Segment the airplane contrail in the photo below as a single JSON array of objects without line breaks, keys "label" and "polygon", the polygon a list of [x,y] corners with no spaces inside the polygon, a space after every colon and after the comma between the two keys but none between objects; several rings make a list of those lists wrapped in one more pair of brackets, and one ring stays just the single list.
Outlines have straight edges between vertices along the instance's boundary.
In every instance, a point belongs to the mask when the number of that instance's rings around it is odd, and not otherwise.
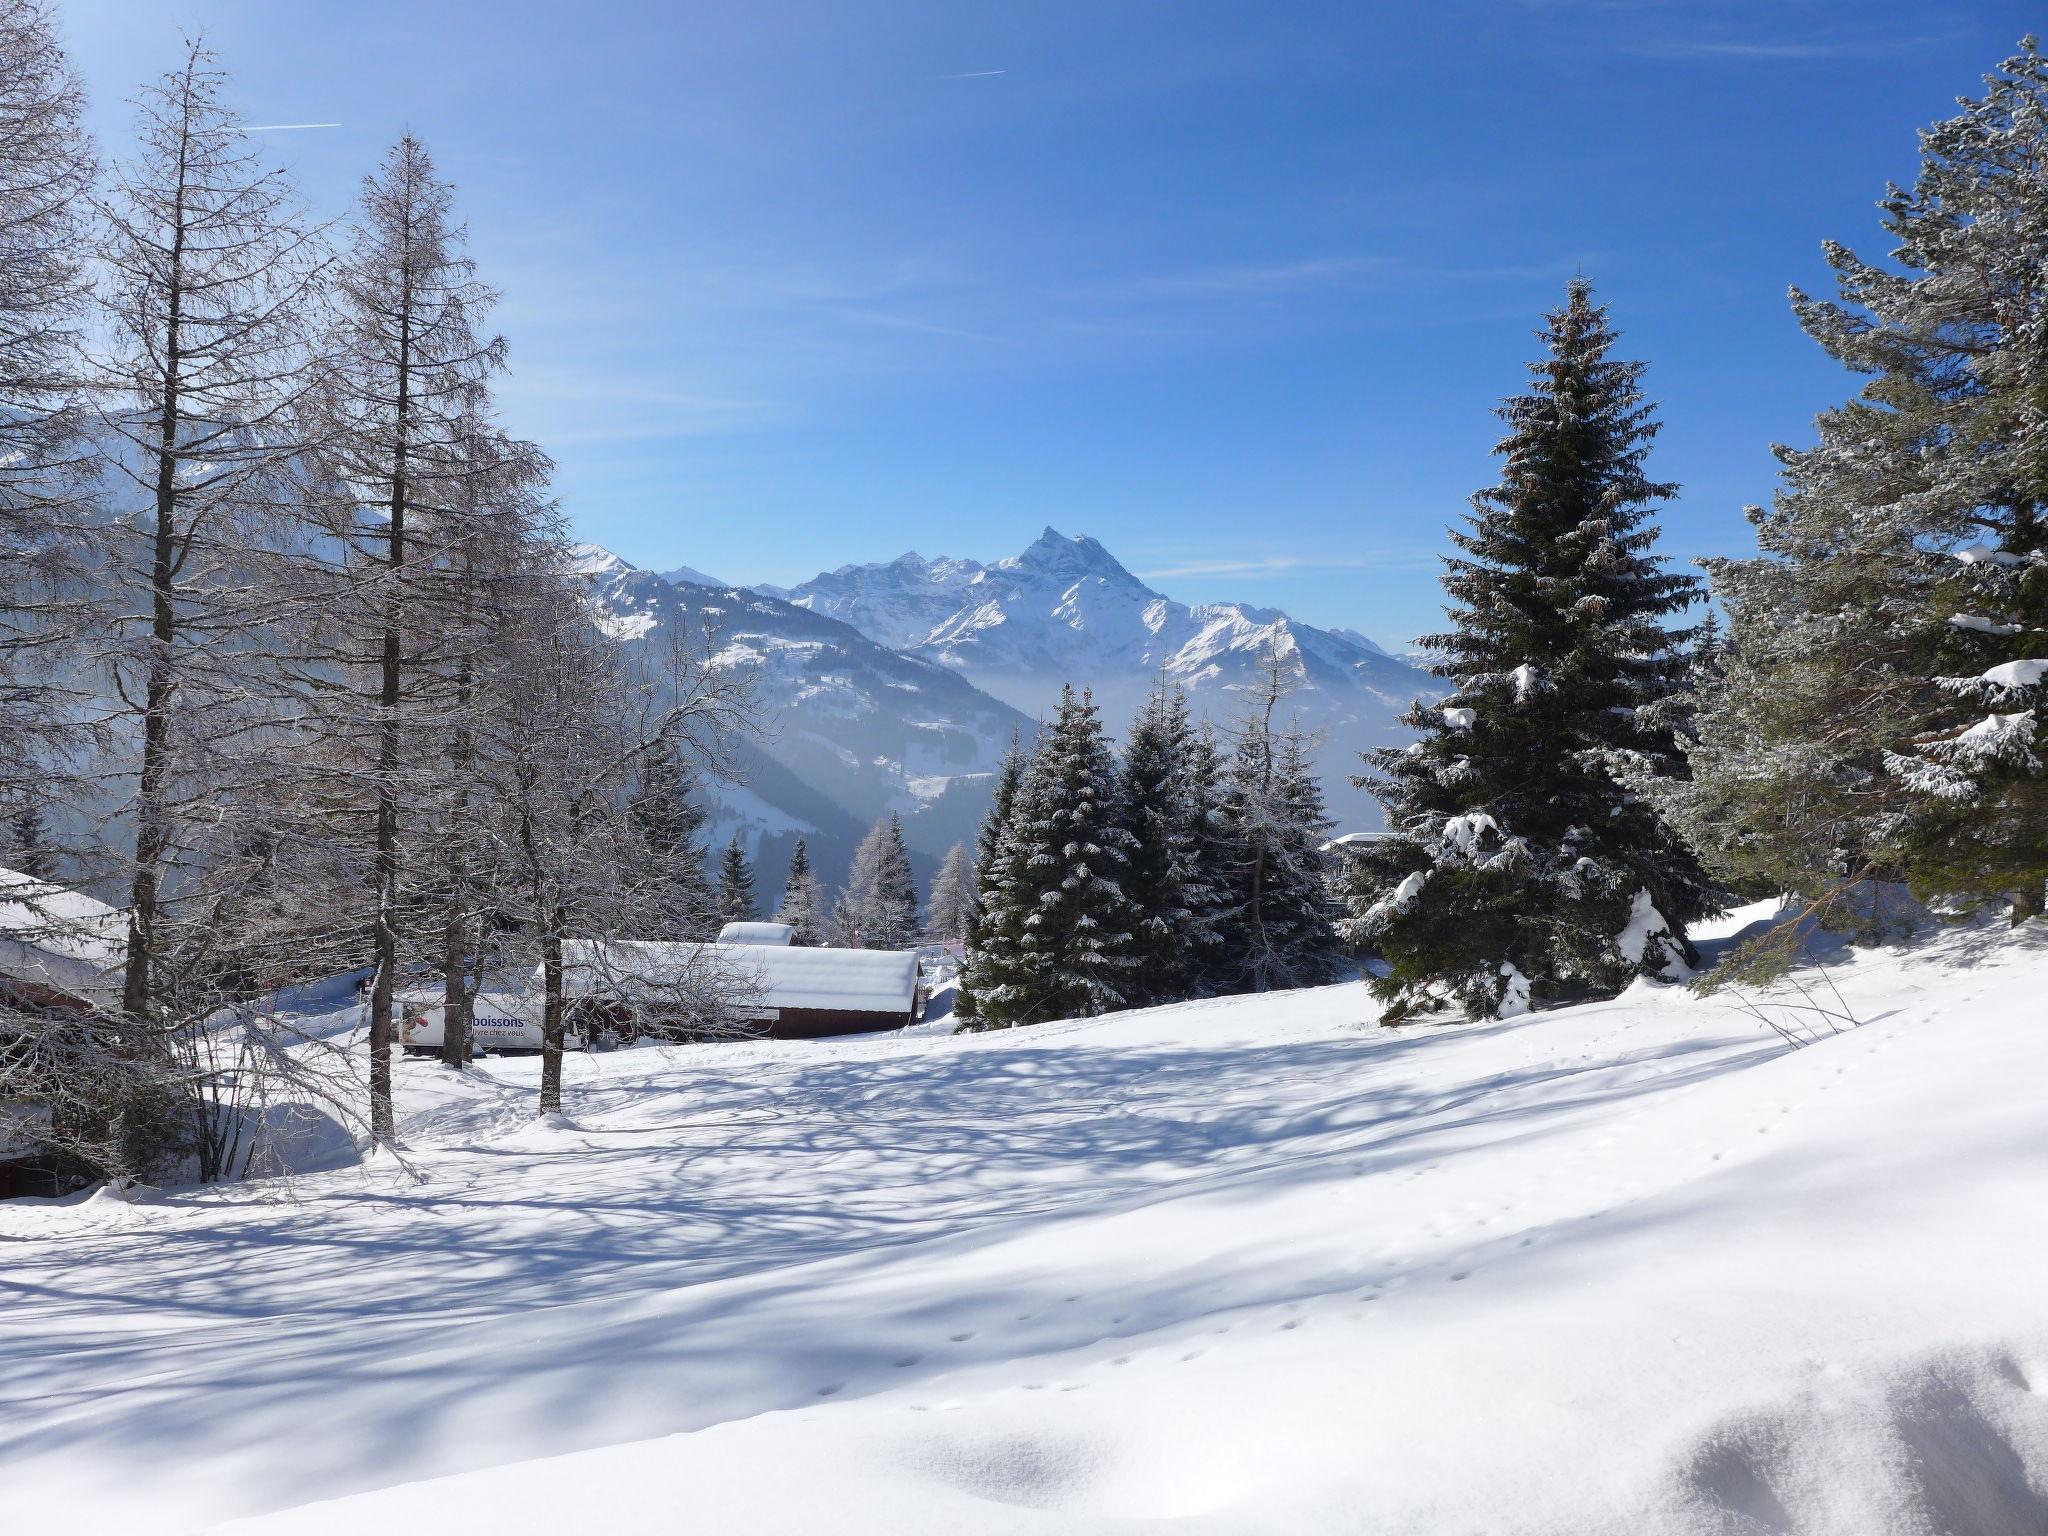
[{"label": "airplane contrail", "polygon": [[945,75],[939,78],[950,80],[993,77],[1003,75],[1008,72],[1004,69],[990,69]]},{"label": "airplane contrail", "polygon": [[287,131],[336,128],[343,126],[341,122],[315,122],[311,123],[291,123],[247,126],[244,131],[253,133],[258,132]]}]

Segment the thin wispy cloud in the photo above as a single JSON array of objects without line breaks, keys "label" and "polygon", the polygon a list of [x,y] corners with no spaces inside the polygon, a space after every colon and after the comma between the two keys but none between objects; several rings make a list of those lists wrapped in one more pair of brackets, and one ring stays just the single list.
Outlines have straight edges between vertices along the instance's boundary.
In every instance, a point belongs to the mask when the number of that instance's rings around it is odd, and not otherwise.
[{"label": "thin wispy cloud", "polygon": [[1273,556],[1263,557],[1189,561],[1136,573],[1145,581],[1230,575],[1251,576],[1279,576],[1305,574],[1323,571],[1394,567],[1400,563],[1400,558]]},{"label": "thin wispy cloud", "polygon": [[1594,252],[1526,264],[1438,265],[1390,255],[1327,255],[1260,262],[1230,263],[1174,271],[1142,274],[1080,296],[1097,300],[1263,301],[1367,289],[1409,288],[1432,285],[1512,282],[1565,278],[1597,258]]},{"label": "thin wispy cloud", "polygon": [[1002,339],[988,333],[964,328],[903,313],[855,307],[840,307],[829,311],[833,316],[852,325],[907,332],[934,337],[982,342],[990,342]]},{"label": "thin wispy cloud", "polygon": [[1265,296],[1357,280],[1386,273],[1395,265],[1391,257],[1341,255],[1311,257],[1261,263],[1225,264],[1140,277],[1130,286],[1138,292],[1169,296],[1212,295]]},{"label": "thin wispy cloud", "polygon": [[244,131],[254,133],[293,131],[339,128],[344,125],[340,122],[308,122],[302,123],[268,124],[247,126]]},{"label": "thin wispy cloud", "polygon": [[1945,41],[1944,37],[1923,35],[1906,37],[1861,36],[1817,39],[1741,39],[1655,38],[1617,43],[1617,51],[1644,57],[1677,60],[1744,62],[1791,62],[1870,58],[1914,51]]}]

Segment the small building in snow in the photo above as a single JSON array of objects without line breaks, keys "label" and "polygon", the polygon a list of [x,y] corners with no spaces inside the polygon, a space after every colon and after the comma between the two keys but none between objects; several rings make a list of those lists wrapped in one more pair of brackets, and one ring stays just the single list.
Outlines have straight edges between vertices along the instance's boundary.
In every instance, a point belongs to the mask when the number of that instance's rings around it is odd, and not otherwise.
[{"label": "small building in snow", "polygon": [[0,991],[11,1005],[26,1011],[78,1014],[119,1004],[126,947],[126,914],[85,894],[10,869],[0,868]]},{"label": "small building in snow", "polygon": [[718,942],[725,943],[788,947],[793,943],[794,926],[790,924],[758,921],[735,921],[725,924],[718,935]]},{"label": "small building in snow", "polygon": [[786,1039],[815,1038],[900,1028],[915,1021],[920,1000],[918,960],[915,952],[807,947],[763,941],[693,943],[579,940],[564,944],[564,989],[572,1005],[607,1022],[645,1032],[701,1036],[726,1032]]},{"label": "small building in snow", "polygon": [[55,1081],[43,1074],[33,1043],[38,1019],[59,1021],[58,1029],[91,1027],[85,1016],[119,1007],[126,950],[126,914],[82,893],[10,869],[0,868],[0,1001],[19,1021],[12,1027],[0,1022],[0,1054],[16,1069],[7,1075],[15,1097],[0,1101],[0,1199],[21,1195],[57,1195],[79,1184],[77,1173],[44,1151],[54,1124]]}]

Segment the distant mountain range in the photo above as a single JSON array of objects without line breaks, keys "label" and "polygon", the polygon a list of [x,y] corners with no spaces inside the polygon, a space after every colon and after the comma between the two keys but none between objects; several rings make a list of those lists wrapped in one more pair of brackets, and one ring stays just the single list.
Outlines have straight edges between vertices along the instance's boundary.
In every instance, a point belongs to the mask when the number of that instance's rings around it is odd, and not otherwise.
[{"label": "distant mountain range", "polygon": [[718,664],[749,668],[755,676],[764,732],[744,748],[745,784],[706,786],[712,812],[706,835],[715,852],[737,832],[756,863],[756,893],[766,907],[779,899],[791,849],[801,835],[828,889],[842,883],[855,846],[876,819],[899,812],[921,884],[927,885],[951,842],[971,839],[986,808],[994,769],[1015,732],[1031,733],[1032,721],[946,668],[878,644],[847,624],[760,593],[642,571],[595,545],[577,551],[600,628],[647,653],[679,630],[694,637],[709,630]]},{"label": "distant mountain range", "polygon": [[1356,630],[1321,630],[1276,610],[1235,603],[1182,604],[1144,584],[1092,537],[1067,537],[1049,527],[1022,553],[987,565],[960,558],[928,560],[912,552],[885,564],[845,566],[778,594],[789,602],[849,623],[877,642],[944,665],[1017,709],[1036,716],[1051,709],[1066,681],[1092,686],[1112,732],[1119,731],[1160,676],[1181,685],[1204,715],[1226,724],[1264,688],[1268,656],[1278,655],[1294,689],[1281,711],[1322,738],[1319,757],[1333,814],[1344,829],[1379,826],[1377,806],[1348,782],[1364,749],[1405,739],[1397,720],[1415,698],[1443,691],[1412,659],[1394,656]]},{"label": "distant mountain range", "polygon": [[1406,738],[1396,719],[1415,698],[1443,691],[1411,658],[1393,656],[1357,630],[1320,630],[1274,610],[1234,603],[1183,605],[1145,585],[1096,541],[1047,529],[1026,551],[992,563],[907,554],[885,563],[842,566],[792,588],[727,586],[688,566],[657,576],[592,545],[580,552],[598,620],[610,632],[638,645],[668,626],[714,627],[722,661],[755,668],[769,735],[750,751],[746,786],[714,789],[713,835],[720,844],[738,830],[759,861],[758,889],[765,901],[777,894],[794,838],[804,835],[828,885],[842,878],[854,845],[876,817],[897,811],[923,879],[951,842],[969,838],[986,804],[993,769],[1013,734],[1051,711],[1067,681],[1092,687],[1111,734],[1118,734],[1159,677],[1181,684],[1203,715],[1227,725],[1263,688],[1268,656],[1277,654],[1294,688],[1281,713],[1318,735],[1325,788],[1340,831],[1378,827],[1378,807],[1349,783],[1363,750]]}]

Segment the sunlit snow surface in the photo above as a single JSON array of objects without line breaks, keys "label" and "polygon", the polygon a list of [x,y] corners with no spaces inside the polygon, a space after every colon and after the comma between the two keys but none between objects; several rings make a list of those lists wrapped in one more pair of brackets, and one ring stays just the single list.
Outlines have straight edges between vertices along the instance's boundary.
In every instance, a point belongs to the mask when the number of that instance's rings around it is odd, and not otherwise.
[{"label": "sunlit snow surface", "polygon": [[1492,1023],[1381,1029],[1357,986],[1186,1006],[997,1035],[750,1044],[572,1058],[567,1118],[536,1124],[531,1062],[494,1062],[463,1085],[423,1061],[400,1071],[414,1181],[390,1163],[305,1177],[288,1203],[247,1191],[169,1194],[159,1203],[0,1204],[0,1477],[11,1529],[67,1532],[192,1529],[244,1515],[259,1532],[1025,1532],[1962,1533],[2048,1530],[2048,938],[1977,927],[1830,965],[1858,1027],[1798,1051],[1725,1002],[1641,983],[1620,1001]]}]

